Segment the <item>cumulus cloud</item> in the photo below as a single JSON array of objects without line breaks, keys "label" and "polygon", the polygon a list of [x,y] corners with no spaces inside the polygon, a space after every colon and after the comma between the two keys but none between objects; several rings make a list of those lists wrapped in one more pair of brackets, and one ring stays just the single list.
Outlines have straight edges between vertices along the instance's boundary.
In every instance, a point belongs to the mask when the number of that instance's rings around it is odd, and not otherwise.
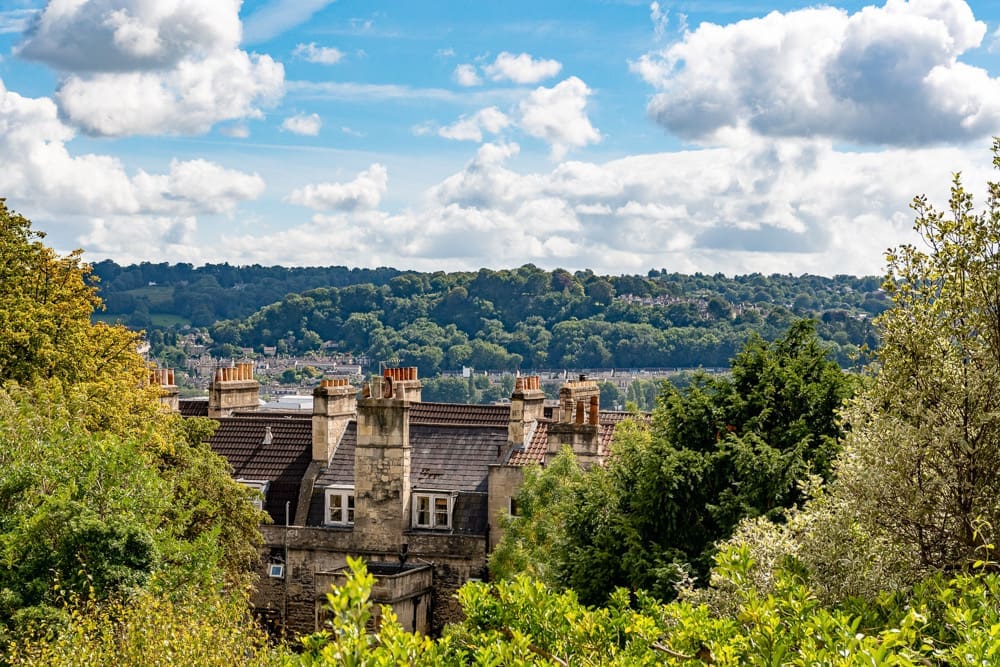
[{"label": "cumulus cloud", "polygon": [[569,149],[582,147],[600,141],[601,135],[591,124],[586,112],[587,99],[592,92],[583,81],[574,76],[563,81],[551,88],[539,87],[520,103],[520,128],[530,135],[544,140],[550,144],[552,157],[557,160],[561,159]]},{"label": "cumulus cloud", "polygon": [[198,221],[192,216],[174,218],[158,216],[101,216],[89,220],[85,231],[78,238],[90,255],[113,255],[121,263],[148,261],[169,257],[171,261],[188,261],[198,263],[202,261],[202,250],[197,242]]},{"label": "cumulus cloud", "polygon": [[76,133],[59,118],[57,107],[50,98],[28,98],[8,90],[0,80],[0,160],[5,166],[0,172],[0,191],[22,210],[31,211],[32,217],[55,217],[65,225],[93,225],[91,231],[102,229],[105,236],[86,234],[77,240],[95,239],[94,251],[107,237],[126,238],[119,232],[127,228],[132,235],[146,234],[143,243],[157,247],[166,235],[177,240],[178,250],[187,240],[199,214],[232,214],[243,201],[255,199],[263,193],[266,184],[260,176],[230,169],[206,160],[172,160],[167,173],[153,173],[141,170],[131,175],[117,158],[96,154],[72,155],[66,146]]},{"label": "cumulus cloud", "polygon": [[705,24],[685,34],[682,40],[658,52],[646,54],[631,67],[660,92],[650,101],[648,112],[660,125],[686,139],[711,141],[722,131],[741,128],[772,137],[824,136],[859,143],[911,145],[975,139],[996,131],[1000,124],[1000,79],[992,78],[986,70],[961,63],[958,57],[981,44],[987,28],[963,0],[888,0],[883,7],[869,6],[853,14],[828,6],[769,15],[724,26]]},{"label": "cumulus cloud", "polygon": [[512,124],[510,118],[496,107],[489,107],[479,111],[470,117],[463,116],[453,124],[439,129],[438,135],[450,139],[482,142],[484,131],[495,135]]},{"label": "cumulus cloud", "polygon": [[318,114],[313,113],[311,114],[299,114],[286,118],[281,125],[282,129],[295,134],[307,136],[317,136],[322,126],[322,120]]},{"label": "cumulus cloud", "polygon": [[110,136],[169,133],[204,133],[219,121],[261,117],[259,106],[274,103],[283,94],[284,68],[266,55],[249,54],[240,49],[239,0],[200,1],[196,0],[91,0],[87,2],[51,2],[39,15],[29,36],[17,47],[18,54],[56,67],[64,75],[55,97],[67,119],[90,134]]},{"label": "cumulus cloud", "polygon": [[388,175],[385,166],[376,162],[366,170],[359,173],[355,179],[346,183],[329,183],[311,184],[293,191],[288,199],[291,203],[308,207],[318,211],[363,211],[377,208],[387,188]]},{"label": "cumulus cloud", "polygon": [[508,52],[501,52],[492,64],[486,65],[483,69],[487,76],[496,81],[508,80],[520,84],[533,84],[556,75],[561,71],[562,67],[561,63],[555,60],[537,59],[526,53],[515,55]]},{"label": "cumulus cloud", "polygon": [[453,73],[454,80],[461,86],[468,87],[480,85],[482,81],[478,74],[474,65],[468,64],[458,64]]},{"label": "cumulus cloud", "polygon": [[331,65],[339,63],[344,57],[344,53],[337,48],[318,46],[313,42],[307,44],[299,43],[293,51],[293,55],[309,62],[320,64]]},{"label": "cumulus cloud", "polygon": [[616,274],[662,267],[688,272],[880,273],[883,250],[912,238],[909,202],[914,194],[925,191],[934,202],[946,201],[950,170],[963,170],[968,185],[980,184],[990,175],[985,151],[955,148],[893,149],[877,153],[837,151],[830,140],[781,140],[748,136],[737,146],[633,156],[604,163],[569,161],[547,171],[520,173],[509,166],[519,147],[512,143],[484,143],[465,167],[428,189],[407,209],[392,213],[375,207],[328,209],[297,226],[273,234],[227,238],[227,246],[243,262],[329,263],[363,255],[368,265],[387,265],[424,270],[511,266],[532,262],[542,267],[587,268]]}]

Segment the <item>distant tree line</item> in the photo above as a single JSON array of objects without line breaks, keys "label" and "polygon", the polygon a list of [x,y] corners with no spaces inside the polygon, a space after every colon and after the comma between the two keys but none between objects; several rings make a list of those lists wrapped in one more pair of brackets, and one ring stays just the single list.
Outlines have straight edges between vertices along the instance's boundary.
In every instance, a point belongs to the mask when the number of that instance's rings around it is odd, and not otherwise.
[{"label": "distant tree line", "polygon": [[209,328],[218,354],[233,354],[236,347],[275,347],[278,353],[307,353],[330,341],[341,351],[367,355],[372,360],[398,359],[402,364],[418,366],[423,377],[468,366],[483,369],[638,367],[725,367],[753,331],[772,341],[800,317],[816,319],[818,334],[840,365],[852,366],[863,348],[878,345],[869,320],[888,306],[877,277],[770,275],[685,275],[652,269],[646,276],[601,276],[589,271],[543,270],[532,265],[501,271],[415,273],[386,269],[249,267],[148,264],[126,267],[103,261],[95,266],[108,316],[151,331],[167,329],[154,323],[156,316],[167,317],[174,330],[183,323]]}]

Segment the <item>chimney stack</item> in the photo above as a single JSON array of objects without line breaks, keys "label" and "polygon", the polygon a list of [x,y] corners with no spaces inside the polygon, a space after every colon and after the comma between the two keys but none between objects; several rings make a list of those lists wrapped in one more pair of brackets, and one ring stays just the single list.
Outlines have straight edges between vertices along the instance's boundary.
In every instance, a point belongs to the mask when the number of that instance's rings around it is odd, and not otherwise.
[{"label": "chimney stack", "polygon": [[600,390],[596,382],[581,376],[579,380],[566,382],[560,389],[560,408],[558,421],[549,425],[548,431],[549,439],[546,457],[546,463],[556,456],[563,445],[571,446],[581,465],[588,466],[601,462],[599,448],[600,420],[599,402]]},{"label": "chimney stack", "polygon": [[421,396],[422,384],[419,379],[417,367],[398,367],[384,369],[383,376],[379,380],[378,387],[373,386],[371,392],[372,397],[392,398],[412,402],[421,402]]},{"label": "chimney stack", "polygon": [[319,386],[313,390],[312,429],[312,459],[327,465],[332,458],[348,424],[357,414],[357,389],[351,385],[347,378],[323,379]]},{"label": "chimney stack", "polygon": [[398,548],[401,537],[410,526],[411,488],[410,476],[411,452],[409,437],[410,406],[420,400],[421,387],[416,368],[392,368],[385,370],[382,377],[373,378],[368,398],[363,398],[357,402],[357,437],[355,449],[355,534],[363,540],[362,548],[384,551]]},{"label": "chimney stack", "polygon": [[179,413],[179,390],[175,383],[174,374],[174,369],[158,368],[150,369],[150,384],[161,388],[159,400],[161,406],[168,411],[175,413]]},{"label": "chimney stack", "polygon": [[507,450],[501,458],[505,461],[511,450],[527,446],[526,440],[531,430],[532,424],[543,418],[545,396],[540,384],[540,376],[521,376],[516,378],[514,391],[511,396],[509,424],[508,429]]},{"label": "chimney stack", "polygon": [[259,407],[259,392],[260,386],[253,376],[253,361],[238,362],[232,367],[217,368],[215,378],[209,386],[209,397],[208,416],[214,418],[227,417],[236,411],[256,411]]}]

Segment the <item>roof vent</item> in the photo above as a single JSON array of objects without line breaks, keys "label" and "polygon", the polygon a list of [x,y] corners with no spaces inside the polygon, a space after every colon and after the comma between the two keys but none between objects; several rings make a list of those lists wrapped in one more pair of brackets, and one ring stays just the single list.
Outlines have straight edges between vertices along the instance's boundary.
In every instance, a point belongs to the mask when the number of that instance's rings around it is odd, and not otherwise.
[{"label": "roof vent", "polygon": [[267,445],[271,444],[273,441],[273,434],[270,426],[268,425],[266,428],[262,444]]}]

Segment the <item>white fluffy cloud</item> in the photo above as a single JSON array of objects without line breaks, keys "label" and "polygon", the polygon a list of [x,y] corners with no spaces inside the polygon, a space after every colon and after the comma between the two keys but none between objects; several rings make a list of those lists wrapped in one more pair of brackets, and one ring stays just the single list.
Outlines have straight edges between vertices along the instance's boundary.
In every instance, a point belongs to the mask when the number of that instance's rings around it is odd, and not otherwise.
[{"label": "white fluffy cloud", "polygon": [[[47,98],[28,98],[6,89],[0,80],[0,160],[5,166],[0,172],[0,191],[22,210],[31,212],[32,217],[57,218],[71,225],[87,225],[89,218],[105,221],[105,230],[129,227],[133,234],[147,234],[147,241],[155,247],[162,232],[182,241],[191,235],[177,232],[181,228],[190,230],[199,214],[231,214],[241,202],[258,198],[266,186],[258,175],[229,169],[205,160],[171,161],[168,173],[158,174],[140,170],[131,176],[118,159],[103,155],[72,155],[66,145],[74,136],[74,130],[60,120],[55,103]],[[90,234],[77,240],[91,239]]]},{"label": "white fluffy cloud", "polygon": [[560,160],[569,149],[582,147],[600,141],[601,135],[592,125],[586,113],[587,99],[592,92],[583,81],[575,77],[570,77],[551,88],[539,87],[519,104],[520,116],[519,127],[529,135],[543,139],[550,144],[553,159]]},{"label": "white fluffy cloud", "polygon": [[195,217],[129,216],[101,216],[90,220],[87,231],[79,236],[79,241],[92,255],[113,255],[119,262],[164,261],[187,261],[200,264],[203,260],[203,251],[196,239],[198,225]]},{"label": "white fluffy cloud", "polygon": [[492,64],[486,65],[483,69],[487,76],[496,81],[508,80],[520,84],[533,84],[557,75],[562,70],[562,64],[555,60],[537,59],[526,53],[515,55],[508,52],[501,52]]},{"label": "white fluffy cloud", "polygon": [[64,76],[55,98],[67,119],[90,134],[111,136],[169,133],[204,133],[219,121],[261,116],[259,105],[275,103],[283,93],[284,68],[266,55],[249,54],[240,49],[239,0],[204,2],[197,0],[91,0],[87,2],[51,1],[38,17],[34,29],[18,48],[19,55],[41,61],[58,69]]},{"label": "white fluffy cloud", "polygon": [[[880,153],[836,151],[829,140],[773,140],[744,136],[742,143],[730,147],[633,156],[605,163],[565,162],[547,172],[517,173],[506,164],[519,150],[515,143],[484,143],[465,167],[427,190],[418,205],[394,214],[369,206],[314,216],[310,221],[271,235],[232,237],[225,244],[243,262],[327,263],[362,256],[368,265],[387,265],[417,269],[499,267],[531,262],[543,267],[590,268],[604,273],[643,272],[651,268],[728,273],[771,272],[868,274],[881,272],[885,248],[912,238],[908,202],[917,192],[926,192],[934,202],[946,199],[950,170],[961,170],[972,189],[988,176],[986,152],[953,148],[888,150]],[[351,198],[342,192],[335,202]]]},{"label": "white fluffy cloud", "polygon": [[476,86],[481,84],[482,80],[478,74],[474,65],[468,64],[458,64],[453,73],[453,78],[460,86],[467,87]]},{"label": "white fluffy cloud", "polygon": [[293,55],[309,62],[320,64],[331,65],[339,63],[344,57],[344,53],[337,48],[318,46],[313,42],[307,44],[299,43],[293,51]]},{"label": "white fluffy cloud", "polygon": [[386,167],[376,162],[366,170],[359,173],[355,179],[346,183],[329,183],[311,184],[293,191],[288,198],[291,203],[308,207],[320,211],[363,211],[377,208],[387,188],[388,175]]},{"label": "white fluffy cloud", "polygon": [[645,55],[631,66],[659,92],[648,105],[649,114],[668,130],[688,139],[707,140],[734,128],[747,128],[761,135],[794,137],[821,136],[861,143],[911,145],[973,139],[987,135],[1000,127],[1000,79],[991,78],[986,70],[960,63],[959,56],[981,44],[987,28],[963,0],[888,0],[883,7],[869,6],[853,14],[830,7],[818,7],[783,13],[773,12],[764,17],[721,26],[706,23],[684,35],[682,40],[658,52]]},{"label": "white fluffy cloud", "polygon": [[453,124],[439,129],[438,135],[450,139],[482,142],[484,131],[495,135],[511,125],[511,119],[496,107],[489,107],[479,111],[470,117],[463,116]]},{"label": "white fluffy cloud", "polygon": [[313,113],[311,114],[299,114],[286,118],[281,125],[282,129],[295,134],[309,136],[317,136],[322,126],[322,120],[318,114]]}]

